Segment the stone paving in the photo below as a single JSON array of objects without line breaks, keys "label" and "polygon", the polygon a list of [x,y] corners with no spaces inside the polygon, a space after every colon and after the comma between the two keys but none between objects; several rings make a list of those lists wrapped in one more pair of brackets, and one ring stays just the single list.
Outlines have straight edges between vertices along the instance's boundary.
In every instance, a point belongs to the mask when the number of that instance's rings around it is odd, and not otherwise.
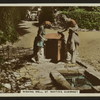
[{"label": "stone paving", "polygon": [[79,71],[80,70],[85,70],[79,66],[69,67],[65,68],[66,64],[67,63],[60,62],[56,64],[55,63],[47,62],[43,62],[39,64],[33,63],[28,63],[23,67],[22,68],[17,70],[17,71],[20,75],[20,77],[23,77],[30,78],[33,86],[34,88],[42,90],[40,89],[57,89],[52,82],[52,81],[50,77],[50,72],[59,70],[63,70],[65,69],[69,71],[70,70],[75,71],[75,70]]}]

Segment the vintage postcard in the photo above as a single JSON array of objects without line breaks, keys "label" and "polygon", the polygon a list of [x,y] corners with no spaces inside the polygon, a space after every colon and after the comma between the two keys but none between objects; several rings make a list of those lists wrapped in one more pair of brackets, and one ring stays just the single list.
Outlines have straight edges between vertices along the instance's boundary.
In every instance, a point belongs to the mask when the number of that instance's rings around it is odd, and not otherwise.
[{"label": "vintage postcard", "polygon": [[23,96],[32,97],[49,97],[58,97],[93,96],[100,96],[100,4],[78,4],[67,3],[55,4],[57,3],[50,4],[33,3],[29,4],[0,4],[0,97],[12,96],[16,96],[25,97]]}]

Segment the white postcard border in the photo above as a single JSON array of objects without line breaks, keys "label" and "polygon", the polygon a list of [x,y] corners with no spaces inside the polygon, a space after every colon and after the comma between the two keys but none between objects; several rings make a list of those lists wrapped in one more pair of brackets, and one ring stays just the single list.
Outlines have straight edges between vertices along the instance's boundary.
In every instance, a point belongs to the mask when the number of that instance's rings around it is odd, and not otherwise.
[{"label": "white postcard border", "polygon": [[[67,94],[63,93],[65,94],[61,93],[54,93],[46,92],[48,93],[41,92],[43,93],[0,93],[0,97],[100,97],[100,93],[65,93]],[[7,7],[5,6],[9,7],[7,6],[11,7],[15,7],[14,6],[18,7],[22,6],[20,7],[29,6],[50,6],[48,7],[53,6],[60,6],[58,7],[63,6],[100,6],[100,3],[44,3],[46,4],[42,3],[12,3],[6,4],[8,3],[2,3],[1,5],[0,3],[0,7]],[[51,91],[49,90],[37,90],[40,91]],[[65,90],[60,90],[63,91]]]}]

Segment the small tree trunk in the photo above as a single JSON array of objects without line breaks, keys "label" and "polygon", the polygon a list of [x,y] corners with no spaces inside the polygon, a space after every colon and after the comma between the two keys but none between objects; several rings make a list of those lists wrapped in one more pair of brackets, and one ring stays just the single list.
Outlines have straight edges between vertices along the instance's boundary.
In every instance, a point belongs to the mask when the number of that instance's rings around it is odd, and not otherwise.
[{"label": "small tree trunk", "polygon": [[5,52],[3,44],[2,46],[2,51],[4,57]]},{"label": "small tree trunk", "polygon": [[7,52],[8,58],[9,60],[9,55],[10,57],[9,52],[9,44],[7,47]]}]

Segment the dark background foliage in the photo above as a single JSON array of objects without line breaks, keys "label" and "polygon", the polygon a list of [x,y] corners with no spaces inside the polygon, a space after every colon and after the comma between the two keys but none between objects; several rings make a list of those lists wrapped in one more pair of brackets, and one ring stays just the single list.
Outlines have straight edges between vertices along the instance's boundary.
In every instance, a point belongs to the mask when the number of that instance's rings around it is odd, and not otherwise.
[{"label": "dark background foliage", "polygon": [[18,34],[16,30],[17,27],[19,22],[23,19],[25,18],[25,13],[26,9],[24,6],[23,8],[19,7],[0,7],[0,44],[7,42],[5,41],[10,41],[8,42],[14,43],[18,38]]},{"label": "dark background foliage", "polygon": [[68,10],[64,10],[62,11],[67,17],[72,18],[76,20],[79,26],[79,27],[84,29],[85,28],[91,30],[93,29],[100,30],[100,7],[83,7],[79,8],[75,7],[77,8],[69,8]]},{"label": "dark background foliage", "polygon": [[[83,6],[79,7],[75,6],[73,7],[72,5],[72,7],[42,7],[42,8],[39,18],[39,22],[40,24],[47,20],[52,21],[50,22],[54,22],[54,9],[56,8],[56,9],[61,11],[63,13],[68,17],[72,18],[76,20],[80,28],[84,28],[92,30],[93,29],[100,30],[100,9],[99,5],[98,7],[81,7]],[[26,12],[29,7],[0,7],[0,44],[2,44],[6,43],[6,41],[13,43],[17,40],[19,35],[17,31],[16,30],[18,26],[18,24],[20,21],[25,19]]]}]

